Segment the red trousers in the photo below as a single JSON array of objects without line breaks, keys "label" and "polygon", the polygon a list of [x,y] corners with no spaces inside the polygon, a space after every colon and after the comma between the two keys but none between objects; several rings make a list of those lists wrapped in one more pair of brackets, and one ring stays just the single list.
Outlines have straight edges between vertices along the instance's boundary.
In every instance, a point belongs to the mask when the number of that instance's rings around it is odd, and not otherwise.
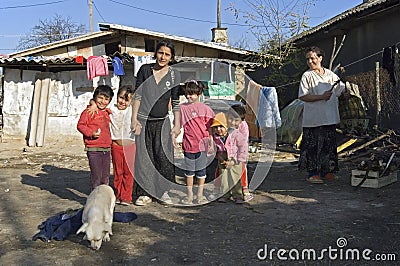
[{"label": "red trousers", "polygon": [[129,145],[123,146],[118,145],[113,142],[111,151],[114,174],[114,186],[117,200],[131,202],[132,200],[132,196],[134,180],[134,165],[136,149],[136,142]]}]

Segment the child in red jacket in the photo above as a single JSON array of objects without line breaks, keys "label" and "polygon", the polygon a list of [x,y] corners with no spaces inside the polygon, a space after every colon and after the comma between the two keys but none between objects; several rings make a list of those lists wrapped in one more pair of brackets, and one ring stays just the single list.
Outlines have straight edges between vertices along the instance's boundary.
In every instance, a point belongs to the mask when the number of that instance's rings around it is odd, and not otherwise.
[{"label": "child in red jacket", "polygon": [[110,154],[112,141],[110,130],[110,115],[111,111],[106,107],[110,102],[114,94],[112,88],[107,85],[100,85],[94,90],[93,99],[95,101],[98,111],[91,115],[86,108],[82,113],[79,120],[77,126],[78,131],[83,134],[83,138],[90,168],[90,183],[91,191],[100,184],[105,184],[109,185],[110,169],[111,158]]}]

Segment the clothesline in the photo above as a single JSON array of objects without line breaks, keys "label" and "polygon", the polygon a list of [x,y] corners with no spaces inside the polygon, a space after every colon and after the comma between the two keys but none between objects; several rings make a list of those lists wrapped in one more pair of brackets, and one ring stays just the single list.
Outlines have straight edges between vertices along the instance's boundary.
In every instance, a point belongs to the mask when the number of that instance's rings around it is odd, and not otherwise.
[{"label": "clothesline", "polygon": [[[383,53],[383,49],[380,51],[379,51],[367,56],[352,62],[342,67],[344,67],[345,68],[352,65],[363,61],[378,54]],[[301,82],[299,81],[296,81],[292,82],[281,85],[276,86],[275,88],[279,88],[284,87],[295,84]],[[397,46],[400,42],[399,42],[397,43],[396,44]]]}]

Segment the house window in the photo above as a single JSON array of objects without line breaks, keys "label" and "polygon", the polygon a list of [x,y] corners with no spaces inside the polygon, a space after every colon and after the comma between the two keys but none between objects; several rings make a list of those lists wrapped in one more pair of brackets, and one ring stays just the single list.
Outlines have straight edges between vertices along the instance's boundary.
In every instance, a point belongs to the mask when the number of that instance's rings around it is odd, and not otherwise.
[{"label": "house window", "polygon": [[145,41],[145,52],[155,52],[156,42],[155,40],[147,39]]},{"label": "house window", "polygon": [[106,55],[111,55],[115,53],[116,52],[120,52],[119,43],[120,42],[114,42],[112,43],[106,43],[105,45],[105,49]]}]

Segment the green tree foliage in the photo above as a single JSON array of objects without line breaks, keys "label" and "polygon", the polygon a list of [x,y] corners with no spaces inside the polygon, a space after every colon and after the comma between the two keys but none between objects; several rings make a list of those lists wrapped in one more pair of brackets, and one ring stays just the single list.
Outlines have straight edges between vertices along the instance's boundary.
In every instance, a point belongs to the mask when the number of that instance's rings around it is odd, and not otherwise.
[{"label": "green tree foliage", "polygon": [[25,36],[20,38],[17,49],[22,50],[27,49],[38,46],[75,37],[87,33],[84,24],[78,24],[73,22],[70,17],[62,17],[61,15],[55,14],[53,18],[40,20],[38,25],[34,26],[29,34]]}]

